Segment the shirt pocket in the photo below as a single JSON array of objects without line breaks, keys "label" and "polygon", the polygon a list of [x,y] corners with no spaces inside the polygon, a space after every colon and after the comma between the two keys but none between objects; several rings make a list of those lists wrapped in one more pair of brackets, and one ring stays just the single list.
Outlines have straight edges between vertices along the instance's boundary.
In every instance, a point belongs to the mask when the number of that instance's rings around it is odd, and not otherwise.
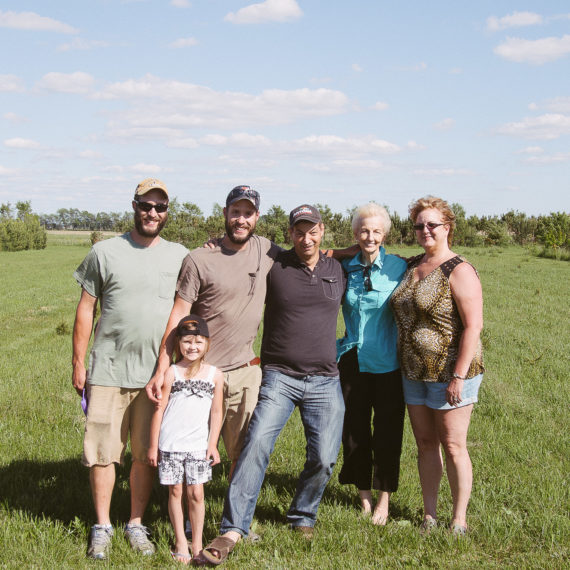
[{"label": "shirt pocket", "polygon": [[334,277],[322,277],[321,281],[325,297],[332,300],[336,300],[340,297],[342,293],[340,285],[338,278]]},{"label": "shirt pocket", "polygon": [[374,284],[372,290],[364,294],[364,300],[367,307],[374,308],[380,308],[389,300],[395,287],[395,283],[383,280]]},{"label": "shirt pocket", "polygon": [[173,272],[160,272],[159,277],[159,297],[165,299],[174,299],[174,295],[176,290],[176,286],[178,274]]}]

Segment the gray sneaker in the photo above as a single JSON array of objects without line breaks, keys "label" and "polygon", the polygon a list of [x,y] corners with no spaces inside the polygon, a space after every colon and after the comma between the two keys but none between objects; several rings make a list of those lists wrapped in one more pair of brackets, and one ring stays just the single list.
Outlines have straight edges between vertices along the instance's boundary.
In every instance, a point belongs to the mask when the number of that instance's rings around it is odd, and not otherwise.
[{"label": "gray sneaker", "polygon": [[93,525],[90,534],[90,542],[87,554],[88,558],[103,560],[107,558],[108,552],[113,534],[114,532],[112,526]]},{"label": "gray sneaker", "polygon": [[134,550],[144,555],[152,555],[155,551],[155,547],[148,537],[149,533],[148,529],[143,525],[131,524],[127,524],[124,531],[125,535],[133,549]]}]

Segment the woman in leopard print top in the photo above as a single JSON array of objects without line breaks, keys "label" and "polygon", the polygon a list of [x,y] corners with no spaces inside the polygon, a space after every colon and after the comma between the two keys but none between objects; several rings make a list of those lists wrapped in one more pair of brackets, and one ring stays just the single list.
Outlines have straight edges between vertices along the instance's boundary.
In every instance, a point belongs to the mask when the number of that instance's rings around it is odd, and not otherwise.
[{"label": "woman in leopard print top", "polygon": [[443,469],[441,450],[443,446],[453,501],[452,532],[463,535],[467,530],[466,513],[472,485],[472,467],[466,443],[471,414],[484,370],[480,339],[483,321],[481,284],[474,268],[450,249],[455,221],[455,216],[446,202],[438,198],[427,196],[410,205],[410,213],[417,239],[426,253],[409,260],[408,269],[401,282],[392,295],[391,304],[398,327],[398,349],[403,378],[404,395],[418,450],[418,462],[424,505],[423,531],[428,531],[437,524],[436,513],[438,491]]}]

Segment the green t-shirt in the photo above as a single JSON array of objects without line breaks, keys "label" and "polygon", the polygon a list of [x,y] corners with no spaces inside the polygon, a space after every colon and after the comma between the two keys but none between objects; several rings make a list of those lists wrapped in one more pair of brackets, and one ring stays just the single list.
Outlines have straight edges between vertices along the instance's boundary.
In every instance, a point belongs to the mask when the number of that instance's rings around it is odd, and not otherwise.
[{"label": "green t-shirt", "polygon": [[91,351],[87,382],[94,385],[130,388],[143,388],[152,376],[155,367],[159,347],[173,304],[177,280],[182,261],[188,252],[184,246],[161,239],[157,244],[151,247],[140,246],[127,234],[96,243],[74,274],[76,281],[91,295],[99,298],[101,309],[101,316],[96,326],[94,343]]}]

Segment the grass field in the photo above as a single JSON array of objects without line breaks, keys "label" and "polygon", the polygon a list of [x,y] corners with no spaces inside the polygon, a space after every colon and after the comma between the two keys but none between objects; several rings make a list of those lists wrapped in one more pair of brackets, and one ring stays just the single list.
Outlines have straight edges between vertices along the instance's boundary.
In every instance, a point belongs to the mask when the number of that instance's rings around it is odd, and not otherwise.
[{"label": "grass field", "polygon": [[[469,447],[474,466],[474,488],[468,515],[471,532],[465,540],[455,540],[442,528],[425,538],[420,537],[421,501],[415,447],[407,419],[399,490],[393,497],[390,523],[384,528],[374,527],[359,514],[355,489],[338,485],[338,465],[321,504],[316,536],[311,544],[285,529],[285,516],[304,458],[304,437],[296,414],[278,441],[256,511],[256,532],[263,536],[260,543],[238,545],[226,568],[397,568],[401,567],[468,568],[474,567],[541,568],[570,567],[569,476],[569,306],[568,263],[533,257],[521,248],[460,250],[478,267],[484,287],[485,313],[484,347],[487,371],[469,433]],[[79,243],[50,237],[47,250],[0,254],[0,347],[0,567],[171,567],[168,551],[172,536],[168,520],[165,490],[156,484],[146,518],[159,551],[150,559],[143,559],[131,552],[121,532],[116,532],[109,563],[96,563],[85,560],[87,534],[93,519],[87,470],[80,465],[83,419],[78,399],[70,385],[71,331],[79,289],[71,275],[88,250],[89,235]],[[214,470],[214,479],[207,487],[206,539],[214,538],[220,518],[229,465],[227,460]],[[128,464],[119,469],[111,516],[118,526],[129,515]],[[449,521],[451,506],[449,488],[444,477],[438,514],[443,521]],[[418,250],[398,250],[408,255]]]}]

